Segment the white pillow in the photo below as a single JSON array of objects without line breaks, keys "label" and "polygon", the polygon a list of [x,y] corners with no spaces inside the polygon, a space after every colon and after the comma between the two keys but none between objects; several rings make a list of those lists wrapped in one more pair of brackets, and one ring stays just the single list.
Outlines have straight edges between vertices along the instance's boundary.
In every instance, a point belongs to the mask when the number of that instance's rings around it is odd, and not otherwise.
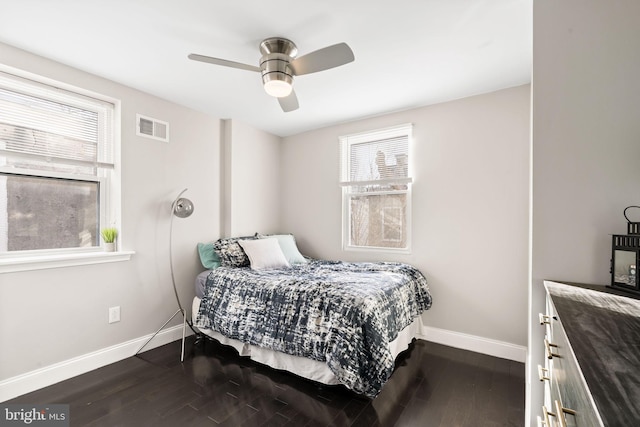
[{"label": "white pillow", "polygon": [[273,238],[267,238],[269,239],[247,240],[239,240],[238,242],[245,252],[249,259],[251,268],[255,270],[274,268],[291,267],[284,255],[277,239]]}]

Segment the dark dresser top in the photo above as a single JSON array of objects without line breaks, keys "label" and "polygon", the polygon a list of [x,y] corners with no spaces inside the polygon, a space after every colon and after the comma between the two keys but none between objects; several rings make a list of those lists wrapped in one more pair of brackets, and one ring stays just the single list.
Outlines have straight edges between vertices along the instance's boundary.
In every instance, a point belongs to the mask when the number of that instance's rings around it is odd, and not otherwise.
[{"label": "dark dresser top", "polygon": [[592,396],[605,426],[640,426],[640,300],[605,287],[545,281],[545,286],[551,298]]}]

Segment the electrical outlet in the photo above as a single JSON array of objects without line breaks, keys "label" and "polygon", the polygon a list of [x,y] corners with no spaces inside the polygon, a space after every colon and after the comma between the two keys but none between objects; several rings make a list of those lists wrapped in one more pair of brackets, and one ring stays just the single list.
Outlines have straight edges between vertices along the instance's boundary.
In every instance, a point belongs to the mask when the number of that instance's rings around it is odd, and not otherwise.
[{"label": "electrical outlet", "polygon": [[120,320],[120,306],[115,306],[117,307],[110,307],[109,310],[109,315],[108,319],[109,324],[119,322]]}]

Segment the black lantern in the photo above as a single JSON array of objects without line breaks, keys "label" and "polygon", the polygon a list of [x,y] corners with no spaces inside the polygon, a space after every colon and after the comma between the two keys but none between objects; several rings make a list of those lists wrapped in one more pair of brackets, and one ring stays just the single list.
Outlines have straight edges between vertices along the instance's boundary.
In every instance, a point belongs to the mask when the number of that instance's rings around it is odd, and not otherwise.
[{"label": "black lantern", "polygon": [[611,287],[638,293],[640,293],[640,283],[638,279],[637,268],[640,263],[640,222],[631,222],[627,217],[626,213],[629,208],[640,208],[640,206],[629,206],[624,211],[624,215],[627,220],[627,235],[612,235],[612,242],[611,271]]}]

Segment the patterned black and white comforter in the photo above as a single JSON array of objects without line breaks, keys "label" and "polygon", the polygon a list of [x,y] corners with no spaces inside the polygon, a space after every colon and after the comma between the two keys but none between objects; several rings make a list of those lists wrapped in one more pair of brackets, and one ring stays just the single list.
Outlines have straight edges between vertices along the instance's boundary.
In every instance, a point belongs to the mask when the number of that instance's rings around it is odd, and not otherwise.
[{"label": "patterned black and white comforter", "polygon": [[394,363],[388,344],[420,314],[431,306],[431,298],[425,277],[414,267],[398,263],[353,263],[314,260],[304,264],[298,264],[286,269],[260,270],[221,267],[214,270],[207,279],[206,288],[195,323],[196,327],[211,329],[236,340],[297,356],[302,356],[326,363],[342,384],[359,393],[372,397],[378,394],[393,371]]}]

